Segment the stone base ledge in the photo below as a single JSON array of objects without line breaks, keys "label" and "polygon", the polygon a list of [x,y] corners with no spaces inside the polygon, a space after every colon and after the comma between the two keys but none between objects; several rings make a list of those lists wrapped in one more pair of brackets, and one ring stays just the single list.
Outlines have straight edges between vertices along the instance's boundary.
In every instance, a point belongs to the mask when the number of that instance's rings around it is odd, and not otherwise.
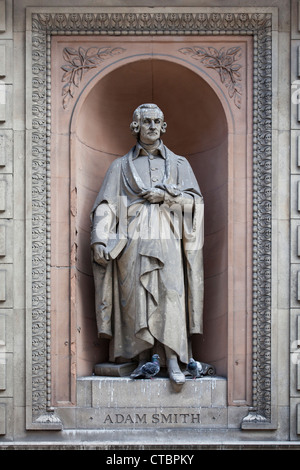
[{"label": "stone base ledge", "polygon": [[187,378],[180,392],[175,392],[169,379],[165,378],[143,379],[133,379],[126,377],[105,377],[94,376],[77,379],[77,406],[100,408],[98,407],[111,407],[115,408],[126,407],[138,408],[151,406],[156,407],[162,406],[175,407],[189,406],[194,407],[226,407],[227,403],[227,379],[220,377],[205,377],[194,379]]},{"label": "stone base ledge", "polygon": [[133,380],[129,378],[99,377],[94,376],[77,379],[77,402],[76,413],[77,429],[114,428],[143,428],[148,427],[152,428],[205,427],[227,427],[227,382],[225,378],[219,377],[205,377],[197,379],[187,379],[180,392],[175,393],[169,379],[162,378]]}]

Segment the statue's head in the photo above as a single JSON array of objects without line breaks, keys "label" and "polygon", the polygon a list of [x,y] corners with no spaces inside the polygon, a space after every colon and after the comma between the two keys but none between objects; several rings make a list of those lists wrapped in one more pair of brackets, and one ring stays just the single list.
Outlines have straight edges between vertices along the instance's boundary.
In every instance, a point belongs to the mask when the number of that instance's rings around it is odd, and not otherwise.
[{"label": "statue's head", "polygon": [[160,108],[155,104],[142,104],[134,111],[133,116],[133,120],[130,126],[132,134],[145,143],[150,143],[160,138],[161,134],[166,133],[167,124],[164,120],[164,115]]}]

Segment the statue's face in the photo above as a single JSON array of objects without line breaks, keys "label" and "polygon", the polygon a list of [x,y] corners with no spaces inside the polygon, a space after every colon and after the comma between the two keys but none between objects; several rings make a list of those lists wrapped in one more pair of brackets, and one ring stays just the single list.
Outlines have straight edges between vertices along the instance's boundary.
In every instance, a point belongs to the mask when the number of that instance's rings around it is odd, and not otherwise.
[{"label": "statue's face", "polygon": [[159,110],[153,109],[146,109],[141,112],[140,127],[140,142],[147,144],[152,144],[156,142],[160,138],[163,122],[161,114]]}]

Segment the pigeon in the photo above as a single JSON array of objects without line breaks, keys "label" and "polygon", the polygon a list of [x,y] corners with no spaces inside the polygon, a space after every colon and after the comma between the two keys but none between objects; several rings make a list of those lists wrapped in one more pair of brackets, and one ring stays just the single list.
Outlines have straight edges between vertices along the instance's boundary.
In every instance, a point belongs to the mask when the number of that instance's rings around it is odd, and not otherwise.
[{"label": "pigeon", "polygon": [[151,362],[146,363],[142,366],[141,371],[145,378],[152,378],[157,375],[160,370],[160,366],[159,359],[160,359],[158,354],[153,354]]},{"label": "pigeon", "polygon": [[197,379],[195,378],[200,377],[203,375],[203,370],[202,366],[200,362],[196,361],[192,358],[191,357],[190,361],[187,366],[187,371],[192,375],[193,379]]}]

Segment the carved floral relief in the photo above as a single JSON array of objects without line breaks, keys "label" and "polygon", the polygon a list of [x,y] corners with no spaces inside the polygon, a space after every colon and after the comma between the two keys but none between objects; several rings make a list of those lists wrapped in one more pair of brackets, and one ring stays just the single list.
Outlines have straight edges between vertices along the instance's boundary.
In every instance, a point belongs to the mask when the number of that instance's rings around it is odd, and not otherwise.
[{"label": "carved floral relief", "polygon": [[79,86],[83,76],[83,74],[96,67],[108,58],[120,54],[126,50],[120,47],[103,47],[99,48],[95,47],[91,47],[87,49],[79,46],[78,50],[67,46],[63,51],[63,57],[66,63],[61,67],[64,72],[61,81],[66,82],[62,90],[64,110],[67,107],[70,100],[74,95],[75,88]]},{"label": "carved floral relief", "polygon": [[178,50],[185,55],[190,55],[192,59],[200,61],[205,67],[213,69],[218,72],[222,84],[224,84],[227,88],[229,97],[233,99],[236,106],[240,109],[241,105],[242,89],[241,83],[241,75],[240,70],[242,66],[237,61],[241,58],[242,52],[240,47],[232,47],[226,50],[223,47],[218,50],[213,47],[206,48],[198,46],[192,46],[194,47],[182,48]]}]

